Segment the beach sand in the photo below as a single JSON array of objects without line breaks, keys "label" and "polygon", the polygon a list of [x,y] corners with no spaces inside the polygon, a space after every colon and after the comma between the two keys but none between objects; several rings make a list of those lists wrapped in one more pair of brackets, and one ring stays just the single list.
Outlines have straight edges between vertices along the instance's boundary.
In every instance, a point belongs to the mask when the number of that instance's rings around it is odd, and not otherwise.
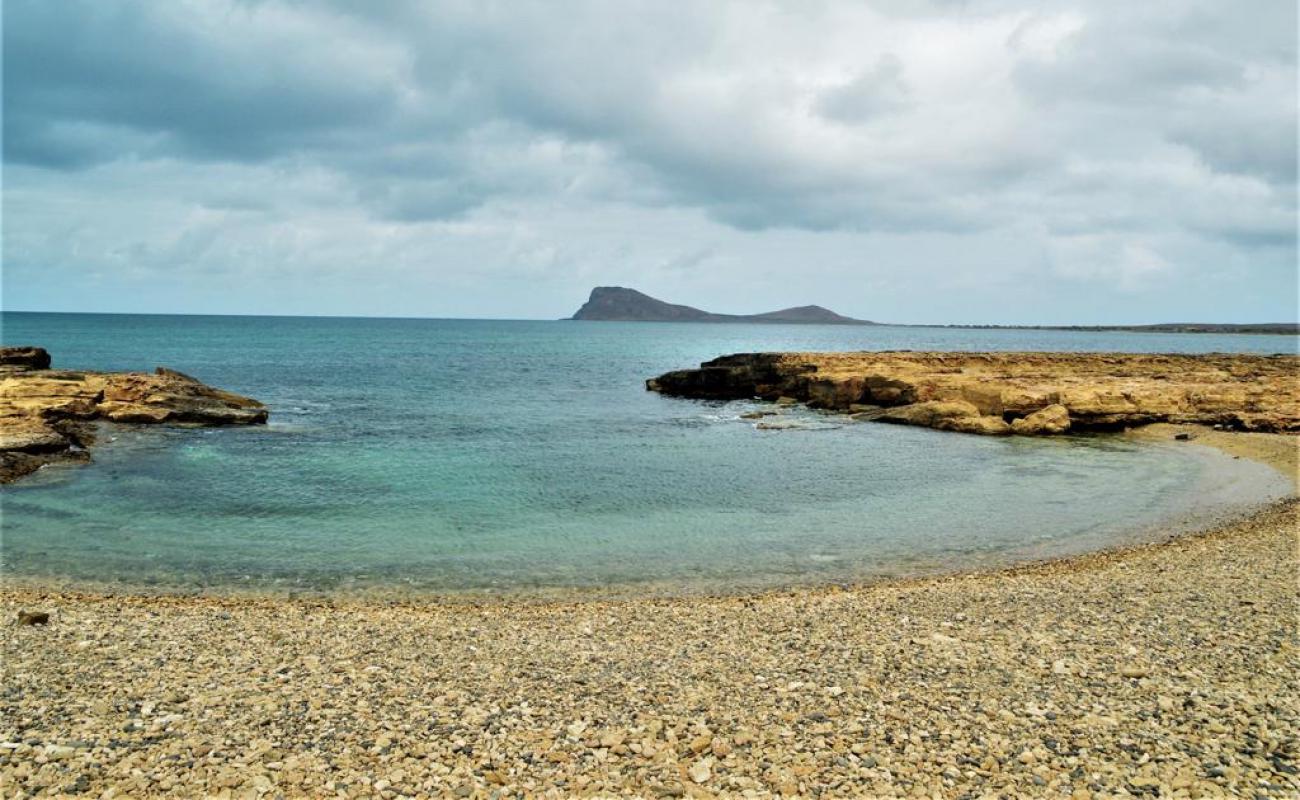
[{"label": "beach sand", "polygon": [[[242,598],[144,597],[2,589],[3,699],[0,703],[0,777],[5,797],[79,792],[87,796],[378,797],[658,796],[915,797],[1293,797],[1300,793],[1300,655],[1296,500],[1288,500],[1210,532],[1150,545],[979,574],[754,596],[577,602],[403,603]],[[1296,437],[1195,430],[1199,441],[1296,473]],[[48,626],[20,626],[12,622],[21,609],[50,612]],[[1180,429],[1155,426],[1135,435],[1169,438]]]}]

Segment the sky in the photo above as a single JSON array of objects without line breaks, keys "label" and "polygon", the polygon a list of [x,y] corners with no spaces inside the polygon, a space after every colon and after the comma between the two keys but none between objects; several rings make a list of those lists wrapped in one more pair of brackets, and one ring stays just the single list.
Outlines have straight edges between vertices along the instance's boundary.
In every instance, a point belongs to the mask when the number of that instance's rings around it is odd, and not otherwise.
[{"label": "sky", "polygon": [[620,285],[719,312],[746,313],[808,303],[887,322],[1045,324],[1296,321],[1297,313],[1297,13],[1295,0],[1253,0],[1246,6],[1214,0],[911,0],[764,2],[257,2],[250,0],[135,2],[4,0],[3,16],[3,308],[10,310],[520,318],[556,318],[572,314],[595,285]]}]

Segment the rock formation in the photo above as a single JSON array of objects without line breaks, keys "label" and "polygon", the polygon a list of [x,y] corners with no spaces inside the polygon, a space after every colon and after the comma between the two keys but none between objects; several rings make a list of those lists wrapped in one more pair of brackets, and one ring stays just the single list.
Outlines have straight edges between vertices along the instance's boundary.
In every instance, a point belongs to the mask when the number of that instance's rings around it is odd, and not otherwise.
[{"label": "rock formation", "polygon": [[79,372],[50,369],[50,357],[44,349],[31,347],[0,347],[0,483],[9,482],[55,460],[88,460],[87,447],[94,441],[94,420],[122,423],[173,423],[203,425],[265,424],[269,411],[255,400],[208,386],[185,374],[159,367],[154,374]]},{"label": "rock formation", "polygon": [[699,398],[732,399],[791,397],[817,408],[853,413],[858,418],[989,435],[1052,435],[1074,430],[1107,430],[1159,422],[1218,424],[1236,430],[1300,431],[1300,357],[1293,355],[1184,355],[1095,353],[981,353],[865,352],[861,353],[755,353],[730,355],[707,362],[696,369],[673,371],[647,381],[647,388],[664,394]]}]

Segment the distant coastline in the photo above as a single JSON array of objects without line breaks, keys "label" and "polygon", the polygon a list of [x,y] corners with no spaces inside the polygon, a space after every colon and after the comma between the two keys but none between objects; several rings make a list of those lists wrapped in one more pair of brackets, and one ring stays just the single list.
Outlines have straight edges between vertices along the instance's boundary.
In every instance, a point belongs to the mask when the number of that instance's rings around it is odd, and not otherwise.
[{"label": "distant coastline", "polygon": [[794,324],[822,324],[986,330],[1057,330],[1087,332],[1190,333],[1300,335],[1300,323],[1202,323],[1192,322],[1125,325],[1030,325],[885,323],[848,317],[817,305],[794,307],[771,312],[743,315],[713,313],[691,306],[666,302],[626,287],[602,286],[593,288],[589,298],[568,320],[586,321],[682,322]]},{"label": "distant coastline", "polygon": [[[674,321],[731,322],[769,324],[825,324],[856,325],[887,328],[905,328],[975,330],[1107,332],[1217,334],[1300,336],[1300,323],[1171,323],[1123,325],[982,324],[966,323],[897,323],[847,319],[848,323],[808,319],[797,320],[774,317],[782,311],[756,315],[709,315],[717,319],[689,320],[611,319],[603,321]],[[429,321],[508,322],[551,322],[554,318],[470,317],[307,314],[216,313],[40,310],[26,309],[3,309],[0,315],[20,317],[24,315],[39,316],[168,318],[173,317],[222,319],[284,319]],[[565,322],[585,319],[580,317],[564,317],[557,321]],[[818,305],[800,308],[819,309]],[[7,337],[5,343],[13,344]]]},{"label": "distant coastline", "polygon": [[[904,327],[988,330],[1056,330],[1086,332],[1176,333],[1248,334],[1288,335],[1293,336],[1300,335],[1300,323],[1161,323],[1141,325],[1036,325],[954,324],[911,324]],[[895,325],[891,323],[879,323],[883,325]]]}]

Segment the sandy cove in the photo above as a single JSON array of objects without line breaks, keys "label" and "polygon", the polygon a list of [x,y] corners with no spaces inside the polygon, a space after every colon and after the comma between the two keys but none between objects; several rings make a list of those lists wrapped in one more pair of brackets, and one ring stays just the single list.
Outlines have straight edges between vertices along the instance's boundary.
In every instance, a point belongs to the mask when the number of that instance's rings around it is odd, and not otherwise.
[{"label": "sandy cove", "polygon": [[[382,797],[684,796],[907,797],[1288,797],[1300,792],[1297,501],[1291,499],[1215,531],[1152,545],[981,574],[743,597],[566,603],[383,603],[94,595],[2,590],[4,697],[0,717],[0,775],[8,797],[80,792],[85,796]],[[1197,431],[1202,440],[1296,473],[1295,436]],[[52,612],[48,626],[19,626],[11,622],[22,609]],[[1183,429],[1151,427],[1139,435],[1165,437]]]}]

